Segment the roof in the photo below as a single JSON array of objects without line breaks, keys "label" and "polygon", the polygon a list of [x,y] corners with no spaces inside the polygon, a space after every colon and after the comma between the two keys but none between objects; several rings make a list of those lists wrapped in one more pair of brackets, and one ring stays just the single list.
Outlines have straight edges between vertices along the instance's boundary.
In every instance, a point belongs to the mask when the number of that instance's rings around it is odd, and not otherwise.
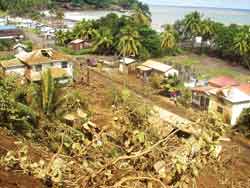
[{"label": "roof", "polygon": [[18,28],[16,26],[12,25],[4,25],[0,26],[0,31],[11,30],[15,30]]},{"label": "roof", "polygon": [[152,70],[152,68],[141,65],[136,68],[142,71],[148,71]]},{"label": "roof", "polygon": [[151,60],[147,60],[146,62],[141,65],[144,66],[145,66],[161,72],[165,72],[164,73],[170,70],[171,68],[172,70],[172,66],[167,65],[156,61]]},{"label": "roof", "polygon": [[225,76],[220,76],[209,80],[208,83],[213,86],[221,88],[223,87],[230,86],[235,86],[239,84],[240,83],[231,77]]},{"label": "roof", "polygon": [[46,49],[43,49],[35,50],[31,52],[27,53],[27,52],[20,53],[16,55],[16,59],[17,58],[24,63],[28,65],[44,64],[53,62],[62,61],[66,61],[71,60],[70,56],[64,54],[54,50],[50,48]]},{"label": "roof", "polygon": [[71,40],[70,44],[76,44],[83,43],[85,41],[81,39],[77,39],[72,41]]},{"label": "roof", "polygon": [[120,59],[120,63],[122,63],[128,65],[136,62],[136,60],[131,58],[125,58],[127,57]]},{"label": "roof", "polygon": [[28,47],[26,45],[20,43],[16,44],[13,48],[13,49],[17,49],[19,47],[26,49]]},{"label": "roof", "polygon": [[3,61],[0,62],[1,66],[5,68],[18,67],[24,66],[24,64],[16,58],[14,59]]},{"label": "roof", "polygon": [[244,93],[248,95],[250,95],[250,84],[248,83],[244,84],[242,84],[236,87],[238,89]]},{"label": "roof", "polygon": [[216,88],[212,90],[210,90],[210,93],[224,98],[226,100],[232,103],[249,102],[250,102],[250,95],[247,94],[242,91],[238,88],[233,86],[233,87],[220,88]]},{"label": "roof", "polygon": [[214,89],[214,87],[208,86],[200,86],[192,88],[192,91],[195,92],[209,94],[209,91],[213,89]]}]

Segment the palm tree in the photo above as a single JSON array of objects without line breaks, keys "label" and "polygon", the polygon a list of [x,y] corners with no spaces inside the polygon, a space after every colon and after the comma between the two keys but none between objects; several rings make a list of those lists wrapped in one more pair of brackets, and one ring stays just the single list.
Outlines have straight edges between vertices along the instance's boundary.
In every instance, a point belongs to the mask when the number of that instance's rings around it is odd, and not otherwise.
[{"label": "palm tree", "polygon": [[112,48],[113,44],[113,37],[110,29],[106,28],[104,28],[99,31],[100,32],[95,31],[94,42],[95,40],[94,45],[94,51],[100,51],[98,52],[105,53],[106,51],[106,54],[109,53],[111,48]]},{"label": "palm tree", "polygon": [[58,44],[62,46],[64,46],[67,39],[66,35],[65,34],[62,30],[60,30],[55,33],[57,45]]},{"label": "palm tree", "polygon": [[250,55],[250,27],[246,26],[244,27],[243,27],[239,33],[237,33],[233,40],[233,50],[235,51],[236,55],[243,57],[243,61],[246,66],[250,69],[250,63],[248,59]]},{"label": "palm tree", "polygon": [[118,37],[119,39],[118,43],[117,44],[117,50],[119,51],[120,55],[125,56],[134,56],[138,55],[139,51],[140,50],[142,46],[140,41],[140,37],[139,34],[134,28],[127,26],[122,29],[121,32]]},{"label": "palm tree", "polygon": [[133,9],[133,12],[131,16],[135,22],[136,24],[140,24],[150,26],[151,22],[151,18],[149,14],[148,16],[142,9],[137,6]]},{"label": "palm tree", "polygon": [[52,70],[48,69],[42,73],[42,80],[41,84],[31,84],[30,87],[27,98],[28,98],[28,102],[31,107],[37,111],[40,111],[40,116],[44,115],[48,117],[55,117],[61,118],[65,113],[76,112],[77,109],[85,109],[87,108],[87,104],[85,99],[77,92],[73,91],[66,91],[63,89],[59,88],[57,84],[53,78],[51,74],[51,71]]},{"label": "palm tree", "polygon": [[74,32],[72,33],[75,33],[76,37],[86,40],[91,40],[94,35],[96,30],[95,30],[92,22],[91,21],[87,21],[83,20],[84,21],[79,22],[74,29]]},{"label": "palm tree", "polygon": [[165,28],[164,32],[161,35],[162,39],[161,48],[170,49],[172,49],[176,47],[176,38],[175,36],[176,34],[172,26],[170,25],[166,25]]},{"label": "palm tree", "polygon": [[201,17],[202,17],[200,13],[196,11],[194,12],[189,14],[185,16],[184,21],[184,32],[187,38],[191,38],[192,40],[192,49],[194,45],[195,37],[197,37],[201,32]]},{"label": "palm tree", "polygon": [[204,41],[205,42],[210,41],[210,43],[212,39],[215,34],[215,26],[214,22],[209,19],[206,19],[202,21],[201,24],[200,29],[201,27],[200,32],[200,34],[202,38],[200,50],[201,53],[202,51]]}]

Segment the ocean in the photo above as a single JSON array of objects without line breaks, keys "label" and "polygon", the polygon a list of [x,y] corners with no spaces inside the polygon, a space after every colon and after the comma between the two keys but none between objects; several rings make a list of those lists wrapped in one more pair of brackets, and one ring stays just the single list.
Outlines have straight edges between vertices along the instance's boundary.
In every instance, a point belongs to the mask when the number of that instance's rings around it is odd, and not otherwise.
[{"label": "ocean", "polygon": [[[152,14],[152,27],[158,31],[162,30],[162,25],[167,24],[173,24],[176,20],[181,19],[187,14],[194,11],[198,11],[202,13],[203,16],[219,22],[221,22],[227,25],[232,24],[246,25],[250,25],[250,10],[230,9],[217,8],[193,7],[179,7],[175,6],[157,5],[150,5],[150,10]],[[68,25],[73,25],[75,21],[78,21],[82,19],[97,19],[108,14],[115,11],[80,11],[78,12],[65,12],[65,19],[69,21],[67,21]],[[120,14],[122,13],[114,12]]]}]

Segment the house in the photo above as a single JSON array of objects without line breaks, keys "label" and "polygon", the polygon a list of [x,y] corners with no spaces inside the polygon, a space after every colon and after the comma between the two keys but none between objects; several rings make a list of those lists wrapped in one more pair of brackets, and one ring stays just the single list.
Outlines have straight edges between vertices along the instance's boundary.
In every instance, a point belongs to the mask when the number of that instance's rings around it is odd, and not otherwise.
[{"label": "house", "polygon": [[192,88],[192,104],[202,110],[208,110],[209,106],[210,93],[209,93],[211,89],[221,88],[239,85],[239,84],[237,81],[230,77],[226,76],[221,76],[217,77],[210,79],[206,85],[202,85],[195,87]]},{"label": "house", "polygon": [[76,51],[78,51],[84,48],[85,48],[85,41],[81,39],[78,39],[71,41],[69,44],[72,49]]},{"label": "house", "polygon": [[227,123],[233,126],[237,124],[237,121],[240,116],[242,112],[245,108],[250,108],[250,84],[241,84],[241,85],[222,88],[217,88],[210,91],[210,101],[208,111],[211,112],[216,113],[222,116],[226,123]]},{"label": "house", "polygon": [[127,57],[120,59],[119,64],[119,72],[126,74],[128,74],[134,72],[136,69],[137,62],[136,60],[131,58],[125,58]]},{"label": "house", "polygon": [[1,62],[1,65],[3,68],[4,73],[7,74],[10,72],[14,72],[24,76],[28,81],[35,82],[40,81],[42,76],[43,71],[50,69],[51,71],[52,77],[57,80],[61,83],[66,83],[73,80],[73,64],[72,59],[68,56],[61,53],[50,48],[46,49],[43,49],[35,50],[31,52],[27,53],[28,52],[23,52],[16,55],[16,58],[8,61]]},{"label": "house", "polygon": [[14,74],[12,73],[22,76],[26,75],[25,74],[25,70],[26,70],[25,66],[22,62],[15,58],[16,59],[1,61],[0,64],[1,68],[4,74]]},{"label": "house", "polygon": [[152,73],[156,73],[163,76],[164,77],[174,76],[174,75],[178,76],[179,72],[171,66],[167,65],[166,64],[151,60],[148,60],[139,66],[137,68],[139,75],[141,75],[141,77],[147,80],[147,79]]},{"label": "house", "polygon": [[21,30],[16,27],[17,26],[7,25],[0,25],[0,39],[18,39],[23,38],[23,36]]}]

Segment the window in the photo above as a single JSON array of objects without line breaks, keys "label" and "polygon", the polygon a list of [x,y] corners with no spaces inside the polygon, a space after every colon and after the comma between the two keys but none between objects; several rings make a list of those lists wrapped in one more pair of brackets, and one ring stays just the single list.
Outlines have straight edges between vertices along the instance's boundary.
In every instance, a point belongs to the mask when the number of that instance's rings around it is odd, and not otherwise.
[{"label": "window", "polygon": [[62,62],[61,65],[62,68],[68,68],[68,63],[66,62]]},{"label": "window", "polygon": [[221,114],[223,114],[223,108],[219,106],[217,108],[217,112]]},{"label": "window", "polygon": [[35,71],[37,72],[41,72],[42,70],[42,65],[35,65]]}]

